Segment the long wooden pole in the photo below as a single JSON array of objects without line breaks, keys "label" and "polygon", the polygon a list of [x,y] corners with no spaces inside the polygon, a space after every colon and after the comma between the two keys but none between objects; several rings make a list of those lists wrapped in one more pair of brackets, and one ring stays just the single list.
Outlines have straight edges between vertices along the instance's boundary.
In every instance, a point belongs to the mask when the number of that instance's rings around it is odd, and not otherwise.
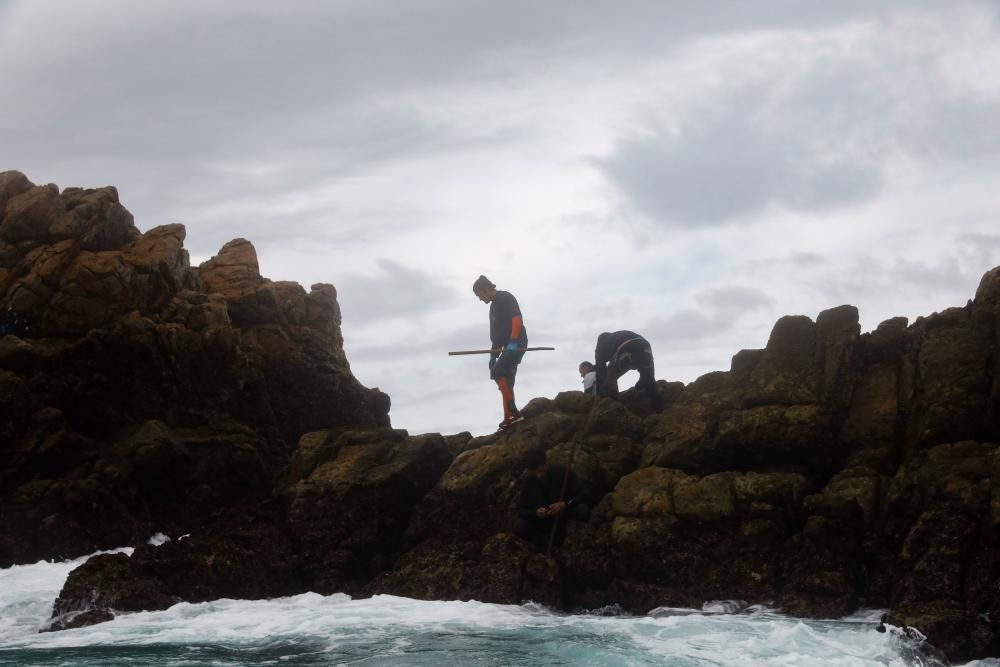
[{"label": "long wooden pole", "polygon": [[[574,439],[572,446],[570,455],[563,481],[562,488],[560,494],[559,502],[563,501],[566,493],[577,446],[576,440]],[[547,550],[545,556],[550,556],[553,548],[560,516],[556,516],[554,520]],[[563,515],[570,509],[568,507],[564,509]]]},{"label": "long wooden pole", "polygon": [[[504,348],[499,348],[497,349],[467,350],[465,351],[449,351],[447,355],[451,356],[481,354],[499,354],[504,351]],[[553,347],[527,347],[518,349],[519,352],[535,351],[552,351],[556,349]]]}]

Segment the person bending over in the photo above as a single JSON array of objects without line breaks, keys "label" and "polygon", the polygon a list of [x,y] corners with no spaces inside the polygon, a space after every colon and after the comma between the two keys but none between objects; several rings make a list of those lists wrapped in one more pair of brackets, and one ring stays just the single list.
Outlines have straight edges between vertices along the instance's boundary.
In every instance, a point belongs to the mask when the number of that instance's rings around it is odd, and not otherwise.
[{"label": "person bending over", "polygon": [[642,389],[648,397],[657,413],[664,409],[664,400],[657,387],[655,376],[654,362],[650,344],[646,339],[632,331],[623,330],[614,332],[604,332],[599,335],[595,351],[596,367],[596,382],[598,394],[603,396],[618,397],[618,378],[630,370],[638,370],[639,379],[635,386]]}]

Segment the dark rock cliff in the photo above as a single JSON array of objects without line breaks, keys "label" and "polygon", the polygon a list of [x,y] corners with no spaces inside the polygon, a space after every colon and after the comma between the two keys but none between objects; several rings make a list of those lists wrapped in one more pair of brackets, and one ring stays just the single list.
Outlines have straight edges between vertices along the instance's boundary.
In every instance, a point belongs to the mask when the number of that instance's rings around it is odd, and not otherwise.
[{"label": "dark rock cliff", "polygon": [[52,557],[71,557],[135,541],[154,529],[182,527],[223,507],[268,499],[302,433],[323,429],[388,427],[388,396],[361,386],[352,376],[342,348],[339,307],[333,285],[317,284],[308,292],[295,283],[273,282],[260,276],[254,248],[244,239],[230,242],[200,267],[190,267],[182,225],[165,225],[140,234],[113,187],[90,190],[33,185],[19,172],[0,173],[0,323],[17,334],[0,338],[0,566]]},{"label": "dark rock cliff", "polygon": [[[1000,653],[1000,453],[1000,267],[988,272],[970,303],[909,323],[897,317],[862,335],[852,306],[778,320],[764,349],[737,352],[728,371],[708,374],[687,386],[660,382],[668,409],[652,415],[643,397],[626,391],[619,402],[569,392],[525,406],[526,422],[498,435],[413,436],[388,427],[388,397],[357,385],[343,355],[334,287],[301,288],[260,278],[252,245],[237,239],[200,267],[189,267],[180,225],[138,233],[112,187],[93,191],[34,186],[14,171],[0,175],[0,307],[13,306],[31,329],[0,339],[0,439],[0,565],[141,542],[156,530],[189,537],[124,555],[95,556],[71,574],[54,608],[55,627],[106,621],[116,611],[165,608],[178,600],[274,596],[303,591],[398,594],[427,599],[467,598],[514,603],[530,599],[570,609],[617,604],[636,613],[723,598],[772,603],[797,616],[841,616],[860,606],[891,608],[890,623],[916,626],[955,660]],[[589,524],[570,524],[565,541],[549,559],[510,532],[526,452],[537,446],[562,463],[574,452],[574,471],[591,486],[595,508]]]}]

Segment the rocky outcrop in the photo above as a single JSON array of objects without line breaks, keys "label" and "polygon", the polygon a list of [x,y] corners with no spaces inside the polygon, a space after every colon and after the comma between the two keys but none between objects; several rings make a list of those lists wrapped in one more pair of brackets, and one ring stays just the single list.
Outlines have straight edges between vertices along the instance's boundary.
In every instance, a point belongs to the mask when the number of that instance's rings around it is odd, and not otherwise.
[{"label": "rocky outcrop", "polygon": [[294,283],[275,283],[260,276],[253,247],[241,239],[230,243],[201,267],[190,267],[183,225],[164,225],[140,234],[113,187],[89,189],[35,186],[19,172],[0,173],[0,323],[9,335],[0,338],[0,525],[0,566],[42,558],[69,557],[133,542],[154,530],[186,526],[224,507],[269,499],[277,479],[283,478],[297,440],[304,433],[321,429],[388,427],[388,396],[361,386],[352,375],[343,350],[336,291],[331,285],[317,284],[308,292]]},{"label": "rocky outcrop", "polygon": [[451,463],[452,457],[441,435],[408,436],[406,432],[386,429],[374,432],[350,431],[334,437],[328,432],[310,434],[303,439],[293,461],[289,483],[284,492],[288,505],[287,523],[296,540],[310,580],[310,590],[326,593],[341,591],[356,592],[375,575],[385,570],[401,550],[403,537],[415,503],[431,489]]},{"label": "rocky outcrop", "polygon": [[[199,533],[157,546],[146,544],[139,546],[130,556],[120,553],[99,555],[87,560],[86,567],[90,577],[75,577],[67,583],[53,608],[53,619],[47,630],[58,630],[84,626],[110,619],[116,613],[167,608],[179,601],[200,602],[226,597],[239,598],[270,598],[288,595],[302,590],[307,583],[302,573],[301,562],[294,554],[293,538],[276,519],[274,505],[256,508],[232,508],[224,514],[217,514],[205,522]],[[93,579],[99,580],[99,585],[93,586]]]},{"label": "rocky outcrop", "polygon": [[[596,608],[615,603],[639,614],[657,606],[699,605],[706,599],[739,599],[776,604],[790,614],[818,616],[842,616],[862,605],[892,607],[891,622],[916,626],[956,659],[1000,652],[996,610],[1000,593],[1000,561],[995,554],[997,542],[996,368],[999,271],[988,272],[971,305],[922,318],[909,327],[901,317],[883,323],[872,333],[860,334],[856,309],[845,306],[822,312],[814,321],[801,317],[779,319],[765,349],[738,352],[728,372],[711,373],[670,396],[662,415],[643,418],[606,399],[594,400],[575,393],[533,401],[525,411],[532,416],[517,432],[471,440],[435,487],[416,506],[407,535],[409,546],[390,571],[375,578],[370,590],[430,598],[471,597],[505,602],[528,599],[553,601],[565,608]],[[593,484],[597,505],[588,525],[571,524],[555,576],[533,564],[531,555],[497,549],[508,539],[523,454],[532,446],[547,449],[551,459],[566,461],[571,442],[577,445],[576,472]]]},{"label": "rocky outcrop", "polygon": [[[112,188],[91,191],[36,187],[14,171],[0,177],[0,306],[17,308],[21,333],[0,338],[0,397],[7,412],[0,422],[0,561],[6,563],[132,543],[156,530],[191,536],[124,555],[95,556],[71,574],[56,604],[55,628],[99,622],[125,610],[166,608],[177,600],[273,596],[308,590],[515,603],[531,599],[569,610],[615,604],[639,614],[660,606],[699,606],[708,598],[767,602],[799,616],[841,616],[861,606],[890,608],[889,622],[917,627],[954,660],[1000,653],[1000,309],[1000,268],[987,272],[972,302],[912,322],[896,317],[863,334],[851,305],[778,320],[764,348],[737,352],[729,370],[707,374],[689,385],[660,382],[667,409],[655,415],[642,394],[626,390],[617,402],[570,392],[529,402],[523,423],[500,435],[411,435],[388,427],[388,398],[356,384],[343,353],[335,288],[272,282],[261,276],[253,245],[238,238],[198,268],[189,266],[180,225],[138,233]],[[590,490],[593,512],[588,523],[571,523],[550,558],[512,533],[526,453],[537,447],[572,468]]]},{"label": "rocky outcrop", "polygon": [[[295,536],[305,584],[309,590],[396,594],[427,599],[471,598],[508,604],[533,600],[566,609],[618,606],[639,614],[659,606],[699,606],[709,598],[771,603],[794,615],[836,617],[862,606],[891,608],[890,622],[917,627],[955,659],[997,654],[1000,569],[996,555],[1000,469],[997,456],[993,365],[986,364],[989,381],[970,381],[939,358],[938,336],[973,342],[955,349],[961,359],[994,359],[996,346],[996,305],[985,296],[1000,286],[1000,271],[986,275],[978,297],[967,308],[922,318],[908,328],[902,319],[889,320],[865,335],[858,331],[856,309],[840,306],[816,317],[780,319],[765,349],[738,352],[729,371],[709,374],[686,387],[660,383],[667,410],[655,416],[641,395],[627,390],[618,402],[571,392],[531,401],[523,410],[527,420],[508,432],[485,436],[411,436],[392,430],[311,433],[301,437],[281,489],[289,508],[280,523]],[[511,533],[526,453],[543,448],[554,462],[573,460],[573,471],[589,486],[595,507],[589,524],[572,524],[551,559]],[[69,580],[99,586],[103,573],[85,564]]]}]

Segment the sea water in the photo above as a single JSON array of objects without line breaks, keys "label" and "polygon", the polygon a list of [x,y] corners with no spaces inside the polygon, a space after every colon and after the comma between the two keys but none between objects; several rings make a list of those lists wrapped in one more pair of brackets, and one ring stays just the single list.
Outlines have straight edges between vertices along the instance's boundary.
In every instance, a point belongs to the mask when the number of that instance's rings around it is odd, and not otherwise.
[{"label": "sea water", "polygon": [[[359,600],[341,594],[326,596],[310,593],[266,601],[220,600],[198,604],[180,603],[164,611],[119,614],[113,621],[75,630],[39,633],[49,620],[52,604],[70,571],[86,558],[63,562],[43,562],[0,569],[0,666],[47,665],[65,667],[87,666],[402,665],[665,665],[688,666],[730,665],[849,666],[876,665],[935,665],[935,661],[920,652],[914,640],[893,628],[878,632],[879,610],[871,610],[842,619],[819,621],[785,617],[766,607],[747,607],[735,601],[707,603],[701,610],[660,608],[644,616],[629,616],[609,609],[573,614],[560,613],[535,604],[515,606],[466,601],[427,602],[385,595]],[[1000,659],[969,664],[1000,666]]]}]

